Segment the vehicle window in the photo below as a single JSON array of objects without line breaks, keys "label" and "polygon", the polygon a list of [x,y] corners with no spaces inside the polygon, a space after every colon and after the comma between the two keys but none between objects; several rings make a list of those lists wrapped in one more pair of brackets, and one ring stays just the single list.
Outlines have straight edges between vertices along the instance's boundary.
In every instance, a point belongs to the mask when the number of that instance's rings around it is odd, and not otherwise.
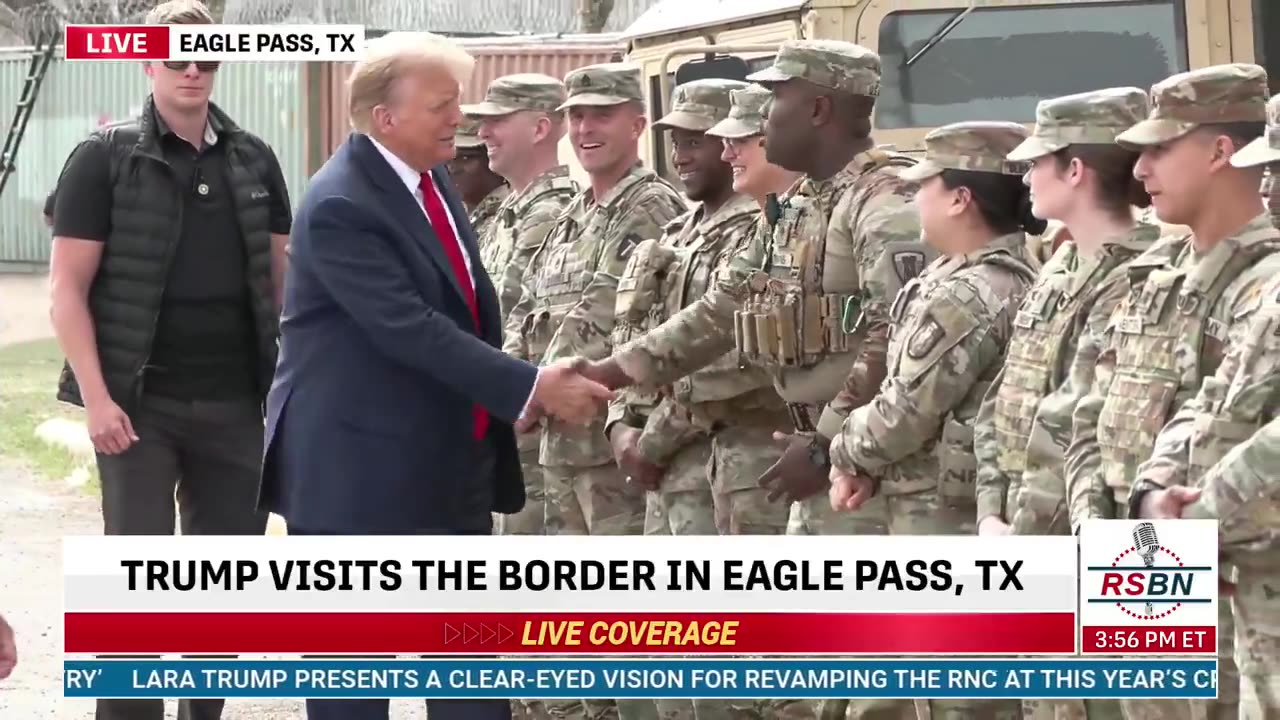
[{"label": "vehicle window", "polygon": [[1254,0],[1253,9],[1255,54],[1258,62],[1267,70],[1270,88],[1273,95],[1280,92],[1280,7],[1276,3],[1263,0]]},{"label": "vehicle window", "polygon": [[1182,0],[1148,0],[1095,4],[976,9],[909,67],[905,63],[957,15],[958,10],[899,11],[886,16],[879,29],[879,50],[882,60],[882,88],[876,104],[875,127],[885,129],[939,126],[955,122],[978,120],[1034,121],[1036,103],[1042,99],[1107,87],[1134,86],[1146,89],[1162,78],[1188,69],[1187,50],[1180,30],[1184,25]]},{"label": "vehicle window", "polygon": [[764,57],[756,58],[746,60],[748,68],[749,74],[758,72],[771,66],[776,56],[768,56]]}]

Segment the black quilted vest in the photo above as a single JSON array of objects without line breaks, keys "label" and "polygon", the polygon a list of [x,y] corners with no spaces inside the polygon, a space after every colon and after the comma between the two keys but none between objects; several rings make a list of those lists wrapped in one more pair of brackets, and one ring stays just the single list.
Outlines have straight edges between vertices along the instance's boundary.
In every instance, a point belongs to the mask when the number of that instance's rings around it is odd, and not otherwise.
[{"label": "black quilted vest", "polygon": [[[128,413],[143,393],[142,376],[150,354],[171,262],[180,236],[185,190],[175,179],[161,151],[153,101],[149,96],[136,122],[99,129],[85,142],[103,142],[110,150],[110,176],[113,190],[111,228],[89,298],[100,362],[108,393]],[[224,147],[237,218],[247,252],[249,278],[259,357],[258,372],[260,395],[264,400],[275,369],[279,328],[272,285],[268,185],[271,170],[269,149],[262,140],[238,127],[225,113],[210,104],[210,122]],[[70,365],[64,365],[56,397],[63,402],[84,405]]]}]

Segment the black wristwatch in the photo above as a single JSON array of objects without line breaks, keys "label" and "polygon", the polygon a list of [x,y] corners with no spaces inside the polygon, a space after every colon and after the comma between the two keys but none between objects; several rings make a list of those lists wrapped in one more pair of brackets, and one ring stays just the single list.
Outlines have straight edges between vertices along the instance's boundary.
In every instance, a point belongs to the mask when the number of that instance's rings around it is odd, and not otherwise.
[{"label": "black wristwatch", "polygon": [[1144,479],[1135,485],[1129,496],[1126,517],[1130,519],[1140,519],[1141,504],[1145,495],[1155,490],[1165,489],[1157,483],[1148,479]]}]

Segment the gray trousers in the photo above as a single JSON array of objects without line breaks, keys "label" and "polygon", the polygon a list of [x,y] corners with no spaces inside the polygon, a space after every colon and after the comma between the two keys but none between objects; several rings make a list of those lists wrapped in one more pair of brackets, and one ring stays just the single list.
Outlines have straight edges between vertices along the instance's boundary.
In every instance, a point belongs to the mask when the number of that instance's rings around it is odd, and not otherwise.
[{"label": "gray trousers", "polygon": [[[261,407],[255,402],[190,402],[145,396],[129,417],[139,440],[122,454],[96,456],[101,483],[104,535],[172,535],[176,529],[175,496],[180,515],[182,535],[264,535],[268,514],[257,509],[264,431]],[[164,720],[164,700],[150,699],[98,700],[95,720]],[[222,699],[181,700],[178,713],[179,720],[219,720],[224,703]]]}]

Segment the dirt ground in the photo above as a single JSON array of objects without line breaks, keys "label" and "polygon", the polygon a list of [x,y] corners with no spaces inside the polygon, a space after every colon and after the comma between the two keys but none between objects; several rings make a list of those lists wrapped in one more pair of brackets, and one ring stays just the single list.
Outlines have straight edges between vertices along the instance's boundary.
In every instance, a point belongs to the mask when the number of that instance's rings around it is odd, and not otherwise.
[{"label": "dirt ground", "polygon": [[[61,537],[68,535],[101,535],[99,510],[95,496],[36,474],[0,447],[0,611],[15,629],[20,662],[11,677],[0,683],[0,718],[7,720],[92,720],[94,701],[62,699],[62,588]],[[49,337],[46,279],[42,276],[0,276],[0,346]],[[223,714],[224,720],[288,720],[304,718],[301,701],[288,700],[270,701],[231,700]],[[391,703],[393,720],[417,720],[427,717],[421,701],[398,700]],[[176,703],[169,702],[167,717],[176,718]]]}]

